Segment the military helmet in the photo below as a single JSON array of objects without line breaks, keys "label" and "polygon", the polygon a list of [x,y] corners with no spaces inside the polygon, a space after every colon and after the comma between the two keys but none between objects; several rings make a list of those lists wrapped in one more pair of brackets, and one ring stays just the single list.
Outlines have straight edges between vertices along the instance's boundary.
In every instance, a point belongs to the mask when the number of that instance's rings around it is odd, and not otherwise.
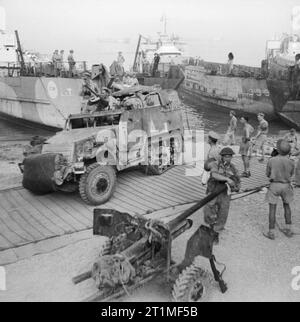
[{"label": "military helmet", "polygon": [[220,152],[221,157],[222,156],[227,155],[231,155],[231,156],[235,154],[233,150],[229,147],[227,147],[223,148]]},{"label": "military helmet", "polygon": [[288,141],[284,139],[279,139],[277,142],[277,149],[279,154],[282,155],[288,155],[290,153],[291,149],[291,147]]}]

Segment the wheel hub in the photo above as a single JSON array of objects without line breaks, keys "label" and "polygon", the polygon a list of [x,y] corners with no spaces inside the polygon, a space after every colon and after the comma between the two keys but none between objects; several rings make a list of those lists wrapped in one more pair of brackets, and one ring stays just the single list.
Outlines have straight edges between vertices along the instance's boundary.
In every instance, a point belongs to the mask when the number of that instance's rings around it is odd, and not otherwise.
[{"label": "wheel hub", "polygon": [[92,186],[91,191],[93,194],[102,195],[106,193],[110,185],[110,181],[108,176],[106,174],[102,173],[103,174],[98,174],[94,179],[92,183]]},{"label": "wheel hub", "polygon": [[203,284],[199,281],[197,281],[193,286],[191,289],[189,296],[189,301],[192,302],[197,302],[203,299],[205,294],[205,288]]}]

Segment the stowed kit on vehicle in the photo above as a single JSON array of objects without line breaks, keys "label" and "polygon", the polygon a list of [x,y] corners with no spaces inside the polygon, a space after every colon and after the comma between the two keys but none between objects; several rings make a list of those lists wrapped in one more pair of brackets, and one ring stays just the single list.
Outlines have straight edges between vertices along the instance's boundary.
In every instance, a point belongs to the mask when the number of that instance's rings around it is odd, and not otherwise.
[{"label": "stowed kit on vehicle", "polygon": [[132,167],[141,166],[147,174],[159,175],[171,167],[182,157],[183,137],[183,125],[180,102],[176,91],[168,90],[158,91],[151,87],[138,87],[114,93],[114,97],[120,100],[120,108],[113,111],[102,111],[91,114],[85,114],[71,115],[66,122],[65,129],[41,144],[39,150],[35,147],[29,152],[20,167],[23,173],[23,187],[37,194],[43,194],[58,191],[76,191],[79,187],[79,192],[83,200],[89,204],[98,205],[107,201],[113,194],[116,183],[116,172]]}]

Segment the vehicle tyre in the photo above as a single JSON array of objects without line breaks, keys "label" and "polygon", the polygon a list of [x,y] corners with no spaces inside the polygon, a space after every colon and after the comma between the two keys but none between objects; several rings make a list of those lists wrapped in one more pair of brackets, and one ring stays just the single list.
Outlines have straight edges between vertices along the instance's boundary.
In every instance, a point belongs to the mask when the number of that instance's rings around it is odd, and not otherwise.
[{"label": "vehicle tyre", "polygon": [[210,291],[211,291],[213,280],[211,274],[193,263],[193,264],[184,269],[177,279],[174,284],[172,293],[172,297],[175,302],[204,302],[208,300]]},{"label": "vehicle tyre", "polygon": [[57,190],[63,192],[70,193],[74,193],[78,191],[79,187],[78,188],[78,183],[69,182],[67,183],[62,184],[64,185],[58,186],[57,185]]},{"label": "vehicle tyre", "polygon": [[97,163],[94,163],[88,167],[86,173],[81,176],[79,184],[79,192],[82,199],[87,203],[93,205],[99,205],[104,203],[109,200],[113,193],[115,188],[116,182],[116,174],[114,168],[110,166],[102,166]]}]

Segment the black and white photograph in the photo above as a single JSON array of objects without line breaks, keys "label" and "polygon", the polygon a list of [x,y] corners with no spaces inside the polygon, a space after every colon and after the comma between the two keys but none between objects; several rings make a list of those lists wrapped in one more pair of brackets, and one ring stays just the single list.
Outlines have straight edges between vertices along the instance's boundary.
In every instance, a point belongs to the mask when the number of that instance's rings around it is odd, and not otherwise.
[{"label": "black and white photograph", "polygon": [[98,308],[98,318],[201,317],[199,302],[300,302],[300,0],[50,0],[0,0],[0,302],[104,302]]}]

